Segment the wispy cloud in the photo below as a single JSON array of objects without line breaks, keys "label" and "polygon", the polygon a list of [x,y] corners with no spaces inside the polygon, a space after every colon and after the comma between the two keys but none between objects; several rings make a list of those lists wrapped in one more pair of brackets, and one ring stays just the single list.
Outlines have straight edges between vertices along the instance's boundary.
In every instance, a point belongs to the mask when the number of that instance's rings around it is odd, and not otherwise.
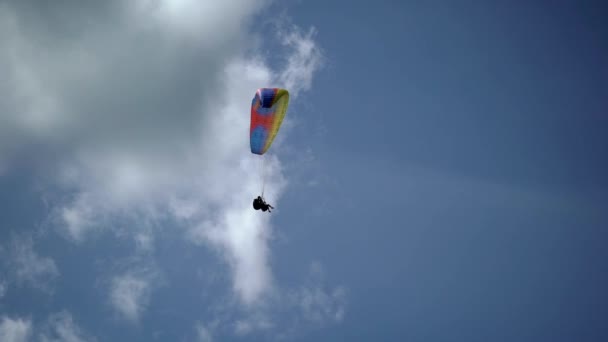
[{"label": "wispy cloud", "polygon": [[50,291],[54,280],[59,276],[59,272],[54,260],[49,257],[45,257],[38,255],[34,248],[34,243],[31,236],[14,237],[11,242],[8,255],[5,261],[13,277],[17,284],[30,286],[30,287],[46,291]]},{"label": "wispy cloud", "polygon": [[39,336],[39,342],[93,342],[97,340],[90,336],[79,327],[70,313],[66,311],[63,311],[50,315]]},{"label": "wispy cloud", "polygon": [[207,326],[202,323],[198,322],[195,327],[196,333],[196,341],[201,342],[211,342],[215,339],[213,339],[212,330]]},{"label": "wispy cloud", "polygon": [[150,283],[150,279],[144,276],[132,273],[128,273],[123,275],[117,276],[112,279],[110,293],[110,302],[114,309],[123,317],[132,322],[138,321],[142,313],[148,305],[152,288]]},{"label": "wispy cloud", "polygon": [[5,295],[7,291],[7,285],[6,281],[2,280],[0,280],[0,299],[2,299]]},{"label": "wispy cloud", "polygon": [[27,342],[32,332],[32,324],[29,319],[17,318],[11,318],[3,315],[0,319],[0,341],[7,342]]},{"label": "wispy cloud", "polygon": [[285,66],[278,76],[278,81],[295,95],[302,91],[308,90],[311,86],[314,75],[322,65],[323,59],[322,52],[314,38],[316,33],[315,29],[311,28],[307,31],[303,31],[297,27],[292,26],[287,28],[280,28],[281,43],[293,52],[287,57]]},{"label": "wispy cloud", "polygon": [[284,287],[274,284],[272,293],[266,294],[258,305],[242,306],[237,302],[225,298],[221,303],[216,303],[211,311],[216,319],[211,324],[203,325],[207,331],[219,339],[236,337],[260,340],[292,340],[310,331],[341,323],[345,318],[347,310],[348,291],[346,287],[341,285],[335,286],[328,283],[321,263],[315,261],[310,266],[301,285],[293,287]]},{"label": "wispy cloud", "polygon": [[341,322],[344,318],[346,307],[346,298],[347,292],[345,287],[341,286],[330,288],[325,283],[323,267],[318,263],[312,263],[310,270],[309,278],[304,285],[290,294],[292,300],[300,309],[303,318],[311,323],[323,325]]}]

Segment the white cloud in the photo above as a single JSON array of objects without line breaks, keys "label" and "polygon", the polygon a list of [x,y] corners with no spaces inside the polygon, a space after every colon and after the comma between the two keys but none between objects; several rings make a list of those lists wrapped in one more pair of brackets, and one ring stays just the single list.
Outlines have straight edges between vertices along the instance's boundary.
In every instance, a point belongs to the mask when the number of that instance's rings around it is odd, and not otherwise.
[{"label": "white cloud", "polygon": [[115,309],[124,317],[133,322],[138,320],[142,312],[148,304],[150,297],[150,287],[149,280],[143,277],[132,274],[127,274],[113,278],[110,296],[111,303]]},{"label": "white cloud", "polygon": [[0,341],[5,342],[23,342],[28,341],[29,336],[31,335],[32,325],[30,320],[21,318],[13,319],[6,316],[3,316],[0,321]]},{"label": "white cloud", "polygon": [[7,285],[5,281],[0,280],[0,299],[1,299],[5,296],[7,289]]},{"label": "white cloud", "polygon": [[14,277],[18,284],[24,284],[42,290],[50,290],[53,280],[60,275],[54,260],[48,257],[41,257],[33,250],[33,241],[31,237],[13,238],[10,248],[10,255],[6,261]]},{"label": "white cloud", "polygon": [[199,322],[195,327],[196,331],[197,341],[200,342],[212,342],[213,340],[212,330],[208,327]]},{"label": "white cloud", "polygon": [[302,312],[303,317],[310,322],[323,325],[331,323],[337,323],[342,321],[344,317],[345,311],[346,289],[340,286],[331,289],[325,288],[321,283],[316,283],[303,287],[294,293],[294,297]]},{"label": "white cloud", "polygon": [[[38,145],[45,150],[37,152],[46,163],[43,177],[63,191],[65,196],[54,204],[53,218],[58,230],[72,241],[81,241],[100,231],[110,229],[133,237],[140,251],[152,251],[154,241],[153,228],[168,217],[183,226],[195,243],[211,246],[229,262],[233,276],[233,289],[243,303],[251,306],[273,287],[268,241],[272,236],[270,215],[252,210],[251,201],[260,191],[260,157],[250,154],[248,139],[250,101],[257,88],[268,86],[288,87],[294,96],[309,88],[321,60],[313,30],[304,33],[297,28],[281,29],[279,37],[284,45],[285,68],[273,70],[253,49],[248,24],[267,3],[244,0],[219,2],[139,0],[128,4],[105,2],[91,6],[58,3],[47,12],[23,4],[0,4],[0,74],[5,75],[0,90],[4,95],[0,110],[5,113],[0,120],[0,160]],[[113,306],[126,317],[136,321],[149,299],[149,287],[146,279],[122,274],[114,279],[111,294]],[[266,155],[268,164],[265,196],[275,205],[287,183],[277,155]],[[41,259],[48,270],[37,274],[56,275],[56,268],[50,259]]]},{"label": "white cloud", "polygon": [[[218,153],[223,159],[218,163],[214,163],[215,167],[208,167],[211,177],[206,193],[224,205],[217,215],[212,215],[190,231],[196,242],[207,241],[222,248],[234,270],[234,288],[246,304],[252,304],[271,288],[271,274],[268,262],[268,252],[267,242],[271,236],[269,217],[251,210],[251,199],[260,192],[262,158],[249,154],[247,146],[249,137],[244,133],[248,128],[248,120],[242,120],[243,114],[248,111],[249,101],[234,102],[227,99],[219,118],[214,118],[208,125],[208,133],[221,132],[219,147],[225,151]],[[297,91],[307,88],[313,73],[319,66],[319,53],[310,36],[303,36],[297,32],[288,35],[288,45],[296,47],[289,56],[286,69],[274,74],[260,59],[234,61],[227,67],[225,76],[226,92],[239,98],[251,98],[251,90],[265,84],[277,84],[284,87],[291,85]],[[271,155],[266,155],[266,176],[265,197],[272,199],[278,198],[286,183],[279,160]],[[231,194],[227,201],[221,197],[226,194]],[[304,84],[297,88],[293,82]],[[214,182],[221,178],[226,182]]]},{"label": "white cloud", "polygon": [[136,249],[140,252],[152,252],[154,248],[154,238],[151,232],[140,232],[135,235],[134,238],[136,246]]},{"label": "white cloud", "polygon": [[327,281],[322,267],[319,262],[312,263],[303,283],[294,287],[286,287],[274,286],[272,293],[269,293],[259,305],[241,306],[229,299],[223,301],[210,309],[216,318],[211,325],[203,326],[219,338],[227,336],[248,337],[261,340],[292,340],[306,332],[342,322],[347,310],[347,289],[343,286],[331,286]]},{"label": "white cloud", "polygon": [[49,317],[43,332],[39,336],[39,342],[90,342],[95,341],[95,339],[87,335],[76,323],[70,313],[66,311],[64,311],[53,314]]},{"label": "white cloud", "polygon": [[294,288],[284,289],[282,293],[275,299],[279,301],[278,307],[283,314],[276,317],[275,319],[280,327],[274,334],[279,339],[291,340],[308,330],[308,331],[325,327],[334,324],[338,324],[343,321],[346,313],[347,301],[347,289],[343,286],[330,286],[325,278],[325,273],[321,264],[317,262],[313,262],[310,266],[309,272],[303,284]]},{"label": "white cloud", "polygon": [[274,327],[274,325],[268,316],[260,313],[257,313],[248,317],[237,320],[234,325],[234,331],[237,336],[243,336],[251,334],[256,332],[260,332],[267,331]]},{"label": "white cloud", "polygon": [[321,66],[323,58],[321,51],[314,40],[316,31],[313,27],[305,33],[295,26],[290,29],[282,31],[282,43],[293,51],[287,59],[287,64],[285,68],[279,75],[279,81],[294,94],[298,94],[299,92],[310,88],[315,73]]},{"label": "white cloud", "polygon": [[154,290],[164,285],[164,280],[160,271],[156,265],[147,259],[136,256],[125,263],[123,262],[116,265],[120,268],[126,267],[126,270],[119,273],[119,275],[113,276],[109,279],[109,303],[120,317],[132,323],[137,323],[145,312],[149,305]]}]

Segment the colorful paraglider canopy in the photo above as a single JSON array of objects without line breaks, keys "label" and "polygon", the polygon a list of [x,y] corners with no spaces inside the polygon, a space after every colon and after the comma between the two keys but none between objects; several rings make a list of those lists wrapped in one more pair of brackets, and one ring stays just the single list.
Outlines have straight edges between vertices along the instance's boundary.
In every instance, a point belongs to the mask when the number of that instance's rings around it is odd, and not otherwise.
[{"label": "colorful paraglider canopy", "polygon": [[250,144],[252,153],[261,155],[265,153],[271,145],[280,127],[287,110],[289,99],[289,91],[279,88],[259,88],[253,99],[251,109]]}]

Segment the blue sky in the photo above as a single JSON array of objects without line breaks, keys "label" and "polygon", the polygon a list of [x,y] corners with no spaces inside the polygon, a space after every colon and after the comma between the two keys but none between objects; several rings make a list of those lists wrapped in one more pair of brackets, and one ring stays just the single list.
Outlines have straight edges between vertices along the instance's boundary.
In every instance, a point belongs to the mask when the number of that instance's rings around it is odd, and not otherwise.
[{"label": "blue sky", "polygon": [[[128,4],[114,0],[103,4],[0,1],[0,94],[0,341],[246,341],[250,340],[515,341],[605,341],[608,337],[608,280],[605,244],[608,234],[608,137],[608,87],[606,5],[594,1],[522,2],[349,2],[298,1],[270,2],[236,1],[208,5],[194,1],[140,1]],[[249,103],[258,86],[287,87],[293,96],[287,118],[267,159],[266,197],[277,209],[266,215],[251,208],[251,201],[261,189],[260,160],[248,152]]]}]

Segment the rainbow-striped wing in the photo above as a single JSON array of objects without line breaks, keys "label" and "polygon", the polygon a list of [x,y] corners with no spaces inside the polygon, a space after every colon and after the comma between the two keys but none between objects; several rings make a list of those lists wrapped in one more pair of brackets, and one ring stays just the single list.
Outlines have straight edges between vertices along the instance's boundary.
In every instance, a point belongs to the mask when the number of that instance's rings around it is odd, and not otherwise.
[{"label": "rainbow-striped wing", "polygon": [[287,110],[289,99],[289,91],[279,88],[261,88],[258,89],[252,102],[251,113],[250,140],[251,151],[252,153],[261,155],[265,153],[271,145],[280,127]]}]

